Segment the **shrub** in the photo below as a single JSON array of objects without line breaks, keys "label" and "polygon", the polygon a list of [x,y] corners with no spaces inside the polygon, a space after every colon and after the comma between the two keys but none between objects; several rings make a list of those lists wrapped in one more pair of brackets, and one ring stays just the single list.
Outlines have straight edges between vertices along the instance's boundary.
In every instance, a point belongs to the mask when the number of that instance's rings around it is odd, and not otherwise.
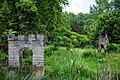
[{"label": "shrub", "polygon": [[107,48],[107,51],[110,52],[119,52],[120,51],[119,47],[120,48],[119,44],[111,43],[113,44],[109,44]]},{"label": "shrub", "polygon": [[83,57],[87,58],[88,57],[96,57],[96,56],[95,52],[96,54],[95,49],[94,51],[91,47],[90,49],[85,49],[83,52]]},{"label": "shrub", "polygon": [[7,54],[3,53],[5,52],[0,51],[0,64],[8,65],[7,64],[8,57]]},{"label": "shrub", "polygon": [[[57,47],[57,46],[64,46],[65,47],[71,48],[72,47],[72,44],[71,44],[72,43],[72,40],[68,36],[57,36],[58,38],[57,42],[56,43],[57,45],[55,47]],[[54,42],[55,43],[55,42]],[[54,45],[55,45],[55,44]]]},{"label": "shrub", "polygon": [[88,44],[89,40],[87,36],[88,35],[82,35],[75,32],[69,31],[68,30],[68,34],[63,36],[57,36],[57,44],[58,42],[59,46],[70,47],[82,47],[82,48],[86,46]]},{"label": "shrub", "polygon": [[45,56],[49,56],[53,54],[54,48],[54,46],[47,46],[49,47],[45,47],[44,50]]},{"label": "shrub", "polygon": [[119,48],[118,47],[118,52],[120,52],[120,44],[118,44]]},{"label": "shrub", "polygon": [[97,60],[99,61],[97,62],[104,63],[106,62],[106,58],[101,58]]}]

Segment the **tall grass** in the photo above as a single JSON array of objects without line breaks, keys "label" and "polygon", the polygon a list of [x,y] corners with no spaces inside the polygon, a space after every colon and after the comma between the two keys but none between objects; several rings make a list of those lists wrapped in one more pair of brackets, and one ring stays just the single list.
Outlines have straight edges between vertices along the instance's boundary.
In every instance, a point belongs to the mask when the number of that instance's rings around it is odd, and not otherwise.
[{"label": "tall grass", "polygon": [[[58,50],[50,52],[53,54],[49,56],[46,56],[45,59],[45,74],[43,78],[43,80],[97,80],[102,79],[106,80],[111,77],[112,78],[116,79],[116,75],[117,73],[119,77],[119,71],[120,67],[119,69],[120,64],[118,64],[120,61],[120,60],[116,61],[112,58],[111,59],[111,54],[115,54],[113,53],[112,53],[108,55],[109,59],[109,62],[106,58],[106,55],[103,50],[101,54],[97,54],[95,49],[89,48],[91,49],[83,49],[85,50],[78,49],[74,49],[76,48],[72,49],[60,48]],[[115,58],[119,59],[118,55],[117,57],[116,55]],[[114,64],[112,64],[113,62],[114,61]],[[115,67],[116,65],[117,67],[117,68]],[[115,77],[112,77],[113,76]]]},{"label": "tall grass", "polygon": [[85,79],[90,80],[92,78],[92,76],[91,78],[92,74],[95,74],[91,71],[88,71],[88,70],[84,68],[84,63],[83,63],[81,55],[82,55],[82,52],[78,51],[80,50],[69,49],[69,50],[65,48],[60,48],[56,51],[52,52],[52,55],[48,57],[46,55],[45,60],[45,74],[43,78],[43,80],[49,79],[47,80],[65,80],[63,79],[72,80],[87,80]]},{"label": "tall grass", "polygon": [[[28,68],[27,66],[25,70],[25,67],[14,67],[8,68],[10,67],[4,67],[0,66],[0,80],[30,80],[31,77],[27,77],[27,78],[25,77],[29,74],[31,74],[30,70],[31,72],[32,70],[32,68],[30,67]],[[29,68],[29,72],[28,70]]]}]

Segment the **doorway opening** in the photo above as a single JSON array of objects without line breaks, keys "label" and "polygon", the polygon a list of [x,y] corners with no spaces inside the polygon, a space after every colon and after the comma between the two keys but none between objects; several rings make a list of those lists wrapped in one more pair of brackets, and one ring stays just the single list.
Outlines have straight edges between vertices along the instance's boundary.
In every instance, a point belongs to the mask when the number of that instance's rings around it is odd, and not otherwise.
[{"label": "doorway opening", "polygon": [[22,66],[27,66],[25,67],[29,66],[32,66],[32,59],[33,53],[31,49],[27,48],[24,48],[20,50],[20,54],[19,59],[21,67]]}]

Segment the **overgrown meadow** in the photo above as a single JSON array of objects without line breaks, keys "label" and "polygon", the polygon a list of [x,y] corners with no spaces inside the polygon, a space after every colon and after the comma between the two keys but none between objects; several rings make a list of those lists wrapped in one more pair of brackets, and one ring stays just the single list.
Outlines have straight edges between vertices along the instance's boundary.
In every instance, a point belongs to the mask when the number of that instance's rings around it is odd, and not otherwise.
[{"label": "overgrown meadow", "polygon": [[[9,35],[13,35],[17,36],[20,35],[39,34],[43,34],[44,36],[44,75],[41,80],[119,80],[120,78],[120,4],[119,6],[120,1],[118,0],[95,0],[95,4],[90,6],[90,10],[89,13],[81,13],[75,14],[71,12],[63,12],[64,8],[69,5],[69,1],[67,0],[51,0],[53,1],[47,0],[1,0],[0,3],[0,80],[30,80],[31,78],[30,76],[32,72],[31,73],[32,67],[32,50],[26,48],[23,52],[22,66],[15,68],[13,72],[10,71],[8,64],[8,43],[7,38]],[[107,53],[105,53],[103,49],[101,53],[97,53],[98,43],[98,34],[101,32],[103,39],[106,32],[109,40],[109,44],[107,46]]]},{"label": "overgrown meadow", "polygon": [[[120,61],[119,56],[120,58],[120,52],[112,52],[108,53],[108,56],[107,56],[109,60],[107,60],[106,55],[103,50],[101,54],[98,54],[96,49],[91,48],[87,48],[83,49],[77,48],[66,49],[65,47],[59,47],[58,50],[52,51],[51,52],[52,47],[46,47],[45,50],[45,74],[43,78],[43,80],[45,79],[50,80],[95,80],[103,78],[101,79],[107,80],[109,79],[109,75],[114,76],[111,78],[117,79],[117,75],[116,77],[117,74],[119,78],[120,76],[120,70],[119,72],[120,66]],[[102,73],[103,75],[105,77],[102,77]],[[103,73],[104,71],[104,75]]]}]

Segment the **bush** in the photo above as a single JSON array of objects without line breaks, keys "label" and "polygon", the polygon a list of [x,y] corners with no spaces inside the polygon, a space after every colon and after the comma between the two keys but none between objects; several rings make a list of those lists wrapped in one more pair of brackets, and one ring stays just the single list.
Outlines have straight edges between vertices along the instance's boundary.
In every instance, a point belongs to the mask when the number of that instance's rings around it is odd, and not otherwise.
[{"label": "bush", "polygon": [[[57,42],[53,42],[57,44],[56,45],[55,47],[61,46],[71,48],[73,47],[72,42],[72,40],[68,37],[70,36],[57,36],[58,38]],[[53,45],[55,45],[54,43]]]},{"label": "bush", "polygon": [[84,58],[91,57],[96,57],[96,51],[91,48],[89,49],[85,49],[83,52],[83,56]]},{"label": "bush", "polygon": [[7,54],[3,53],[5,52],[0,51],[0,79],[3,80],[7,80],[6,77],[6,71],[7,71],[5,67],[7,65],[7,61],[8,59]]},{"label": "bush", "polygon": [[119,46],[118,51],[119,53],[120,51],[120,44],[116,44]]},{"label": "bush", "polygon": [[0,51],[0,64],[8,65],[7,64],[8,57],[7,54],[3,53],[5,52]]},{"label": "bush", "polygon": [[51,56],[51,54],[52,56],[54,49],[55,51],[54,46],[47,46],[49,47],[45,47],[44,50],[45,56]]},{"label": "bush", "polygon": [[106,58],[101,58],[97,60],[99,61],[97,62],[104,63],[107,61]]},{"label": "bush", "polygon": [[57,42],[59,45],[59,46],[70,47],[82,47],[82,48],[86,46],[89,42],[89,40],[87,36],[88,35],[82,35],[75,32],[69,31],[67,35],[61,36],[57,36],[58,39]]},{"label": "bush", "polygon": [[107,51],[110,52],[119,52],[120,51],[119,47],[120,48],[119,44],[111,43],[113,44],[109,44],[107,48]]},{"label": "bush", "polygon": [[88,44],[89,40],[87,36],[86,35],[82,35],[75,32],[70,32],[71,36],[70,36],[72,43],[75,47],[79,47],[83,48],[84,47]]}]

